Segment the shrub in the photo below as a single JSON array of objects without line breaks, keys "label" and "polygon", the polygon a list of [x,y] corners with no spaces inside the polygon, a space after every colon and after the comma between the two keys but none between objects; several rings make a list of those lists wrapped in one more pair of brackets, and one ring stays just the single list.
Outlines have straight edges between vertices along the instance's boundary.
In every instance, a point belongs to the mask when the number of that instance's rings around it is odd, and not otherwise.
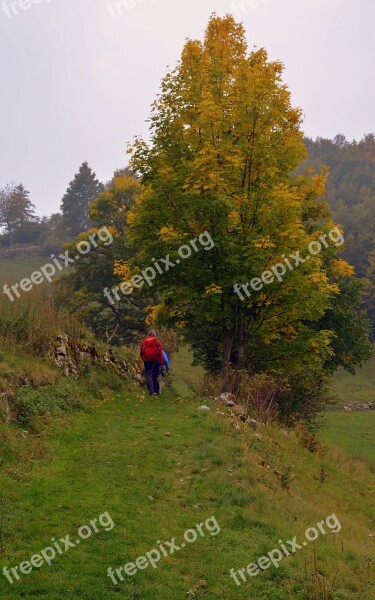
[{"label": "shrub", "polygon": [[205,373],[203,376],[196,380],[189,378],[183,378],[189,389],[193,392],[194,396],[201,398],[214,397],[218,397],[221,392],[222,383],[220,377],[216,375],[209,373]]},{"label": "shrub", "polygon": [[48,414],[53,415],[63,411],[64,412],[87,409],[87,405],[83,401],[82,396],[76,382],[68,379],[60,380],[56,385],[49,385],[37,390],[34,389],[30,386],[21,386],[16,393],[12,401],[12,407],[17,420],[24,426],[30,425],[35,417],[43,416]]},{"label": "shrub", "polygon": [[273,371],[269,373],[258,374],[251,376],[247,373],[241,374],[241,381],[238,393],[238,401],[245,406],[248,414],[253,413],[258,420],[265,424],[271,420],[278,420],[288,426],[292,426],[302,421],[311,432],[317,430],[321,425],[323,415],[327,406],[334,404],[336,400],[330,391],[330,377],[320,368],[306,368],[286,374],[282,371]]},{"label": "shrub", "polygon": [[272,420],[276,420],[279,412],[279,405],[278,400],[284,388],[283,384],[277,381],[271,375],[263,374],[253,375],[252,377],[246,374],[241,377],[241,381],[238,396],[239,402],[245,406],[247,418],[250,414],[254,414],[257,420],[264,424]]},{"label": "shrub", "polygon": [[57,254],[57,253],[62,251],[63,249],[64,243],[59,237],[54,234],[52,234],[47,237],[46,238],[43,244],[43,251],[46,256],[50,256],[51,253]]},{"label": "shrub", "polygon": [[279,401],[279,412],[281,420],[288,425],[292,425],[299,421],[304,422],[309,429],[313,431],[319,427],[322,416],[327,406],[334,404],[335,398],[330,391],[329,387],[330,383],[330,379],[322,369],[317,368],[313,369],[305,369],[290,374],[286,379],[286,384]]},{"label": "shrub", "polygon": [[319,446],[319,442],[313,433],[307,429],[307,428],[302,422],[298,422],[295,428],[296,435],[298,440],[304,448],[306,448],[309,452],[314,453],[318,452]]}]

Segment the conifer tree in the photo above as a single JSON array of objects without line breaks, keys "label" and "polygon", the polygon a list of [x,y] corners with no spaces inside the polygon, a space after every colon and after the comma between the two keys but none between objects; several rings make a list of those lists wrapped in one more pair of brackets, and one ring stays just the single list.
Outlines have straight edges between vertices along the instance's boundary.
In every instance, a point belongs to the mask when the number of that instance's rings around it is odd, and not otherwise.
[{"label": "conifer tree", "polygon": [[6,234],[8,234],[11,241],[18,229],[28,223],[38,221],[37,217],[35,215],[35,207],[32,203],[29,197],[30,192],[26,190],[23,184],[16,185],[12,184],[7,186],[4,190],[0,191],[0,227],[4,228]]},{"label": "conifer tree", "polygon": [[70,184],[62,200],[61,207],[63,218],[63,227],[71,239],[88,228],[89,207],[89,203],[97,198],[104,189],[103,184],[96,178],[96,174],[92,171],[87,162],[84,162]]}]

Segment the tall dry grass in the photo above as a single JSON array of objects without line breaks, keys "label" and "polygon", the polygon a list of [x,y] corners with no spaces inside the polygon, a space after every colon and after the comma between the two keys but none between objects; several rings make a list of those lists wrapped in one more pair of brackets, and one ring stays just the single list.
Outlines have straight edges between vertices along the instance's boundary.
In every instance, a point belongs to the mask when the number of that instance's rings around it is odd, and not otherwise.
[{"label": "tall dry grass", "polygon": [[0,295],[0,337],[2,344],[8,347],[22,349],[41,356],[46,353],[53,338],[64,329],[64,318],[54,306],[51,296],[46,288],[41,287],[34,289],[12,302],[4,295]]}]

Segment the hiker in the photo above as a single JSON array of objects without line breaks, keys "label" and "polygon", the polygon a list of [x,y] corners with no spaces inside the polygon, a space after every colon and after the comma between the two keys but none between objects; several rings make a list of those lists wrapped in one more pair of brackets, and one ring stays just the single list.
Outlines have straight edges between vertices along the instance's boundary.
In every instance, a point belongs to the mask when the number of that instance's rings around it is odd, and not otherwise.
[{"label": "hiker", "polygon": [[160,395],[161,391],[160,392],[159,376],[161,368],[165,364],[163,350],[161,343],[156,337],[156,332],[152,329],[142,343],[140,353],[144,362],[145,372],[149,394],[151,396],[154,394]]}]

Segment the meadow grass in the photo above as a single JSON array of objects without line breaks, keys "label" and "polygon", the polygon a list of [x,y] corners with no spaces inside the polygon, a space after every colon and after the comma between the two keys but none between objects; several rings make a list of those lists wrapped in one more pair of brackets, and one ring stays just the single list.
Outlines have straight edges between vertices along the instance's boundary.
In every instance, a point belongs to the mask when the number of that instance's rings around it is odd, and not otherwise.
[{"label": "meadow grass", "polygon": [[204,376],[204,369],[201,367],[192,365],[194,359],[192,351],[186,346],[181,346],[178,352],[174,355],[171,376],[176,393],[180,396],[184,398],[192,397],[193,395],[191,384],[196,385],[199,380]]},{"label": "meadow grass", "polygon": [[342,369],[335,375],[332,387],[333,392],[337,395],[340,408],[333,408],[328,411],[325,418],[325,426],[321,433],[321,438],[342,448],[352,455],[368,461],[371,465],[375,465],[375,411],[368,410],[356,411],[346,411],[340,407],[344,404],[349,405],[358,402],[370,402],[375,403],[375,356],[361,369],[357,369],[357,373],[353,376]]},{"label": "meadow grass", "polygon": [[[354,457],[370,453],[365,446],[372,443],[369,414],[340,412],[341,422],[332,411],[327,418],[329,425],[321,436],[326,443],[313,455],[294,432],[272,425],[255,431],[243,424],[238,432],[228,417],[215,412],[215,404],[207,398],[196,397],[188,381],[196,381],[204,371],[191,367],[192,355],[185,347],[173,358],[171,380],[162,397],[149,398],[146,393],[129,382],[125,388],[115,377],[89,365],[79,381],[64,380],[54,365],[7,347],[0,352],[0,393],[9,394],[13,382],[29,380],[38,400],[50,411],[41,419],[20,425],[3,422],[0,428],[0,599],[41,598],[47,600],[91,599],[174,600],[181,598],[280,600],[351,600],[375,598],[375,583],[368,573],[374,556],[374,466]],[[102,531],[61,556],[50,567],[46,565],[11,585],[2,574],[2,566],[14,567],[70,533],[74,542],[78,528],[108,511],[116,526],[109,532]],[[240,570],[280,545],[279,540],[304,539],[304,531],[334,513],[343,527],[339,533],[322,536],[283,562],[278,570],[274,566],[238,587],[230,577],[230,569]],[[107,567],[119,568],[156,547],[158,541],[181,540],[183,532],[214,516],[222,531],[216,536],[206,535],[174,555],[162,559],[157,568],[141,571],[115,586],[107,576]],[[69,413],[54,410],[66,398],[69,385],[89,411]],[[212,408],[208,415],[196,411],[203,402]],[[32,390],[22,401],[26,409],[32,399]],[[351,456],[336,446],[347,447]]]},{"label": "meadow grass", "polygon": [[48,257],[42,256],[32,256],[30,257],[22,257],[15,259],[0,258],[0,284],[8,283],[8,285],[12,285],[18,282],[22,279],[31,275],[34,271],[38,271],[42,266],[48,262]]},{"label": "meadow grass", "polygon": [[359,402],[371,402],[375,403],[375,353],[373,358],[362,367],[357,369],[355,375],[352,375],[341,368],[335,375],[332,387],[332,391],[338,396],[340,404],[347,404]]},{"label": "meadow grass", "polygon": [[[244,426],[242,432],[236,431],[227,417],[215,414],[213,403],[207,400],[212,410],[206,415],[196,411],[201,401],[181,398],[173,389],[166,387],[165,396],[150,398],[141,390],[132,386],[122,395],[113,394],[103,401],[96,401],[92,414],[80,413],[49,423],[49,433],[36,438],[15,429],[12,445],[2,457],[0,485],[1,541],[0,567],[19,564],[49,545],[52,537],[74,536],[80,526],[108,511],[115,524],[111,532],[102,531],[56,559],[52,567],[45,566],[12,585],[0,574],[0,599],[37,598],[52,600],[88,599],[175,600],[189,598],[187,593],[202,579],[208,583],[193,598],[236,600],[336,599],[369,599],[375,597],[374,581],[368,575],[374,551],[373,532],[375,513],[373,499],[374,477],[366,465],[333,448],[322,448],[318,454],[308,452],[293,433],[271,426],[255,432]],[[238,588],[229,576],[230,568],[241,569],[278,546],[278,541],[303,537],[305,529],[334,513],[343,525],[340,533],[323,536],[283,562],[279,569],[271,568]],[[217,536],[206,535],[174,555],[160,561],[158,568],[141,571],[116,587],[107,576],[108,567],[115,569],[128,563],[155,547],[156,541],[181,540],[183,533],[211,516],[215,517],[221,529]]]},{"label": "meadow grass", "polygon": [[325,420],[326,424],[321,434],[323,440],[340,446],[353,456],[362,458],[375,466],[375,411],[355,411],[351,412],[341,411],[331,411],[326,414]]}]

